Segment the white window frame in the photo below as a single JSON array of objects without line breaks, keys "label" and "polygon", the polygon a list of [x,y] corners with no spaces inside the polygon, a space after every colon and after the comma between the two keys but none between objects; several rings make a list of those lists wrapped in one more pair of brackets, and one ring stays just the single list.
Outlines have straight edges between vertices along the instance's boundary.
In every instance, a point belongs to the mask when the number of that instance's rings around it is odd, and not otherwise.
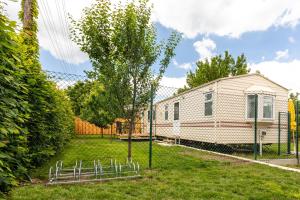
[{"label": "white window frame", "polygon": [[[246,108],[245,117],[247,120],[251,120],[255,119],[255,115],[253,118],[249,118],[248,115],[248,104],[249,106],[248,102],[249,104],[248,100],[248,96],[251,96],[249,95],[253,96],[257,95],[255,94],[250,93],[246,95]],[[257,113],[258,119],[259,117],[259,96],[257,97],[258,101]]]},{"label": "white window frame", "polygon": [[[274,96],[270,95],[262,95],[262,102],[261,106],[262,104],[262,110],[261,108],[262,112],[262,116],[261,114],[263,120],[274,120],[275,118],[274,112],[275,110],[275,100]],[[264,115],[264,105],[265,97],[269,97],[268,98],[270,97],[272,100],[272,114],[271,118],[265,118]]]},{"label": "white window frame", "polygon": [[[164,120],[167,121],[169,120],[169,105],[167,104],[165,104],[164,109]],[[167,119],[166,116],[166,112],[167,114]]]},{"label": "white window frame", "polygon": [[[203,109],[204,113],[203,112],[204,116],[205,117],[212,117],[214,112],[213,110],[213,106],[214,102],[213,104],[214,96],[214,95],[213,91],[208,92],[204,93],[204,111]],[[206,115],[205,113],[205,109],[206,103],[210,103],[208,102],[212,102],[212,111],[211,115]],[[211,94],[211,99],[210,100],[206,100],[206,95],[209,95],[207,94]]]},{"label": "white window frame", "polygon": [[[258,98],[257,116],[257,119],[261,121],[271,121],[275,120],[275,97],[274,95],[262,94],[256,94],[258,95],[257,100]],[[272,118],[264,118],[263,113],[264,115],[263,111],[264,101],[264,97],[271,97],[272,99]],[[245,97],[246,99],[246,104],[245,109],[246,107],[245,114],[245,119],[248,120],[254,120],[254,116],[253,118],[249,118],[248,115],[248,96],[251,95],[257,95],[253,93],[247,93]]]}]

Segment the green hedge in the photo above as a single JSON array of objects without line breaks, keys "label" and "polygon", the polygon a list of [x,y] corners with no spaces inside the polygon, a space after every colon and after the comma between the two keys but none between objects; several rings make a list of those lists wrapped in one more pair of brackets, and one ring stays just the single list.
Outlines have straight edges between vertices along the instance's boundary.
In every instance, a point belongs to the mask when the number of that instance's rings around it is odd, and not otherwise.
[{"label": "green hedge", "polygon": [[73,114],[69,100],[63,91],[58,89],[54,83],[48,80],[45,74],[38,68],[31,69],[31,65],[25,60],[22,39],[15,31],[15,23],[7,19],[4,15],[0,4],[0,193],[9,191],[13,186],[17,186],[20,181],[29,179],[28,173],[31,169],[41,165],[52,156],[61,150],[66,142],[72,137],[74,128],[74,121]]}]

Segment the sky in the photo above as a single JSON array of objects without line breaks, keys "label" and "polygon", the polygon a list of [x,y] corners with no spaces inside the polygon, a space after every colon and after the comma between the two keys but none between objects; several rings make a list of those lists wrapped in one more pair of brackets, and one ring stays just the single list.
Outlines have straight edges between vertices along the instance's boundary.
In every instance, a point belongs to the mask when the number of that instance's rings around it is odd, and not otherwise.
[{"label": "sky", "polygon": [[[182,33],[183,37],[176,49],[176,54],[169,66],[160,84],[171,87],[181,87],[186,84],[186,75],[189,70],[195,70],[195,62],[223,53],[226,49],[235,57],[243,53],[247,58],[248,65],[252,72],[259,70],[262,74],[294,92],[300,92],[300,58],[300,0],[292,0],[210,0],[149,0],[153,5],[152,21],[157,29],[158,40],[167,39],[171,32],[175,30]],[[40,59],[44,70],[84,75],[85,70],[92,69],[87,55],[80,51],[79,47],[69,39],[69,26],[68,14],[76,19],[80,18],[83,9],[93,4],[94,0],[38,0],[40,12],[38,22],[39,30],[38,35],[40,47]],[[14,2],[7,0],[5,10],[10,19],[18,21],[17,14],[20,8],[20,1]],[[157,71],[158,66],[154,65],[152,70]]]}]

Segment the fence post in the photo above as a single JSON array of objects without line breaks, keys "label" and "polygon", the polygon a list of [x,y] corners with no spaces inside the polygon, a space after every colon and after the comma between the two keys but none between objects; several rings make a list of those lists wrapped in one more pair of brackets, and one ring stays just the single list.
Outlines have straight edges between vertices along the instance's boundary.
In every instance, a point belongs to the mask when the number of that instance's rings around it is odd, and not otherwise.
[{"label": "fence post", "polygon": [[153,97],[154,95],[153,86],[151,83],[151,91],[150,96],[151,94],[150,101],[150,123],[149,138],[149,168],[152,168],[152,133],[153,119],[152,114],[153,116]]},{"label": "fence post", "polygon": [[257,126],[258,110],[258,96],[256,93],[255,98],[255,114],[254,119],[255,117],[254,122],[254,148],[253,146],[254,150],[254,159],[257,160]]},{"label": "fence post", "polygon": [[298,131],[299,122],[298,115],[299,117],[299,112],[298,99],[296,102],[296,155],[298,165],[299,163],[299,155],[298,148],[299,144],[298,139],[298,135],[299,129]]},{"label": "fence post", "polygon": [[287,144],[288,144],[287,149],[287,154],[290,154],[291,140],[291,127],[290,116],[290,112],[287,113],[288,117],[288,134],[287,141],[288,139]]},{"label": "fence post", "polygon": [[281,130],[281,112],[278,112],[278,155],[280,155],[280,147],[281,149],[280,144]]}]

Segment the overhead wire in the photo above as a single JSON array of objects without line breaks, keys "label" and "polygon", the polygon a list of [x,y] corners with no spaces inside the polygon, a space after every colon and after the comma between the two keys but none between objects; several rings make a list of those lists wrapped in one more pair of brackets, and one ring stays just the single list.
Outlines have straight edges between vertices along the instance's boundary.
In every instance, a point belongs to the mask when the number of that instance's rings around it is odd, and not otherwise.
[{"label": "overhead wire", "polygon": [[[67,8],[65,4],[65,0],[58,0],[56,1],[61,2],[61,5],[58,4],[61,11],[62,11],[62,15],[60,16],[65,20],[62,20],[63,25],[64,29],[64,33],[66,44],[66,48],[68,49],[69,59],[73,58],[72,57],[72,46],[70,38],[70,34],[69,34],[70,29],[67,16]],[[75,66],[71,68],[76,74],[77,70],[76,67]]]},{"label": "overhead wire", "polygon": [[[61,60],[65,57],[64,56],[61,51],[62,49],[58,42],[59,38],[57,35],[53,21],[49,20],[51,19],[51,15],[48,13],[52,11],[50,11],[49,6],[46,0],[40,0],[40,2],[42,9],[41,11],[45,11],[44,12],[40,12],[46,30],[50,40],[51,45],[54,51],[60,59],[58,59],[61,64],[62,70],[62,71],[66,72],[70,71],[68,70],[69,66],[65,62]],[[49,30],[50,27],[50,30],[54,30],[52,35],[50,31]]]},{"label": "overhead wire", "polygon": [[[54,10],[51,10],[51,7],[49,5],[47,0],[45,0],[45,4],[44,4],[49,17],[49,22],[51,22],[54,32],[53,32],[55,35],[57,44],[59,47],[61,59],[62,59],[64,63],[67,67],[68,73],[70,72],[72,68],[70,64],[64,60],[66,60],[65,53],[68,51],[64,49],[65,46],[63,44],[63,38],[61,37],[62,33],[59,28],[58,30],[57,28],[54,20],[58,15],[53,16]],[[59,23],[61,20],[61,18],[58,18]],[[59,10],[56,10],[57,13],[59,13]],[[56,2],[55,0],[54,3]]]},{"label": "overhead wire", "polygon": [[70,51],[71,51],[68,45],[68,41],[69,39],[67,35],[67,32],[65,22],[65,20],[67,19],[63,18],[62,10],[58,1],[64,1],[62,0],[54,0],[54,5],[55,3],[57,13],[59,20],[58,20],[61,27],[60,31],[61,31],[59,35],[63,37],[58,38],[60,39],[60,43],[63,50],[63,56],[65,57],[65,61],[68,65],[69,66],[71,71],[73,71],[72,67],[69,62],[69,59],[71,59]]}]

